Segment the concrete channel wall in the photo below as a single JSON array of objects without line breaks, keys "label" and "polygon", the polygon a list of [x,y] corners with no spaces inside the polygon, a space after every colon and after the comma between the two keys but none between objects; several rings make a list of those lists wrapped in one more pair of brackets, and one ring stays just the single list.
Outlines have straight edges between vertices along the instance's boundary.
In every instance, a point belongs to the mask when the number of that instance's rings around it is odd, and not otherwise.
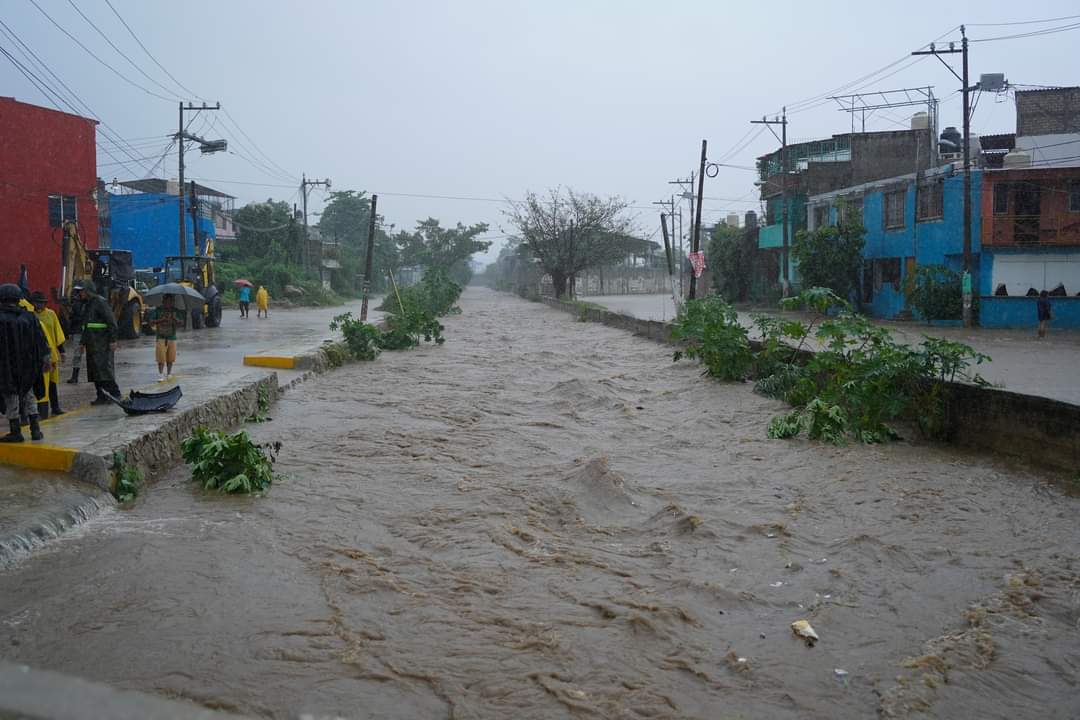
[{"label": "concrete channel wall", "polygon": [[[960,383],[948,383],[947,388],[950,402],[949,437],[957,445],[1020,459],[1051,471],[1063,471],[1071,476],[1080,471],[1080,406],[1047,398]],[[576,315],[583,321],[594,322],[621,329],[660,343],[675,344],[670,323],[640,319],[601,308],[578,305],[542,297],[541,302],[558,310]]]}]

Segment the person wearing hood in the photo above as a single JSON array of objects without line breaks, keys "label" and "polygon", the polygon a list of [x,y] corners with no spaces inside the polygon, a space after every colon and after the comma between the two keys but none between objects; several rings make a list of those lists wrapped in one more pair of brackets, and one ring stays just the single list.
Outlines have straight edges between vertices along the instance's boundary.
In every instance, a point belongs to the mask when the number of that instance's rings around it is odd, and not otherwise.
[{"label": "person wearing hood", "polygon": [[34,395],[34,386],[41,383],[43,373],[51,369],[49,347],[40,323],[34,315],[18,305],[23,296],[20,288],[13,284],[0,285],[0,395],[3,399],[6,418],[9,423],[10,433],[0,438],[0,442],[11,443],[24,441],[19,420],[20,402],[28,413],[32,440],[40,440],[44,437],[40,427],[38,410]]},{"label": "person wearing hood", "polygon": [[264,316],[268,317],[269,294],[265,287],[260,286],[256,292],[257,318],[260,318]]},{"label": "person wearing hood", "polygon": [[44,377],[45,391],[45,398],[39,397],[39,413],[42,418],[61,415],[65,412],[60,408],[58,392],[60,357],[64,352],[64,345],[66,338],[59,319],[55,312],[47,306],[47,299],[44,293],[37,291],[32,294],[30,299],[49,346],[50,353],[51,369]]},{"label": "person wearing hood", "polygon": [[113,312],[104,298],[92,292],[84,284],[76,284],[73,288],[85,305],[83,330],[80,340],[86,355],[88,381],[94,382],[98,397],[91,403],[98,405],[110,403],[106,393],[115,398],[120,399],[120,390],[115,380],[114,363],[114,354],[117,344],[118,327]]}]

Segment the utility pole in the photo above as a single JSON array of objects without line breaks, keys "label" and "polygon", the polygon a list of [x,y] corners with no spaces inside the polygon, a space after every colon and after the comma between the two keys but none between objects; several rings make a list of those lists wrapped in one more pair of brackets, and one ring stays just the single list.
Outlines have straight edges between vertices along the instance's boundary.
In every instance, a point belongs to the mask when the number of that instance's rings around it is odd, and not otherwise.
[{"label": "utility pole", "polygon": [[360,321],[366,321],[368,310],[368,302],[373,264],[374,242],[375,238],[376,224],[377,194],[372,194],[369,213],[369,221],[364,274],[362,288],[362,302],[360,316]]},{"label": "utility pole", "polygon": [[190,181],[190,208],[193,236],[193,255],[200,255],[198,216],[199,209],[198,204],[196,185],[196,181]]},{"label": "utility pole", "polygon": [[[701,149],[700,166],[698,174],[697,204],[693,227],[693,235],[691,243],[691,252],[697,254],[700,250],[701,219],[703,200],[703,189],[706,165],[707,140],[703,139]],[[692,300],[696,298],[697,278],[697,271],[692,271],[688,299]]]},{"label": "utility pole", "polygon": [[[911,55],[932,55],[938,58],[942,63],[962,84],[963,114],[963,136],[962,141],[963,163],[963,264],[964,270],[963,293],[963,327],[972,327],[971,288],[972,250],[971,167],[970,158],[970,92],[968,52],[968,41],[965,27],[961,25],[961,47],[957,49],[954,42],[950,42],[948,49],[937,49],[932,42],[928,51],[915,51]],[[958,75],[940,56],[957,53],[962,54],[962,75]]]},{"label": "utility pole", "polygon": [[[680,199],[688,199],[690,206],[690,217],[692,222],[694,215],[694,198],[693,189],[696,176],[693,170],[688,178],[678,178],[667,183],[680,186]],[[684,234],[682,222],[681,202],[678,209],[679,229],[678,235],[679,247],[679,285],[680,297],[683,297],[684,285],[683,277],[686,259],[683,243]],[[673,216],[672,223],[674,229],[674,220]]]},{"label": "utility pole", "polygon": [[179,231],[179,252],[181,256],[187,255],[186,248],[186,228],[184,178],[185,164],[184,166],[185,139],[198,143],[203,154],[207,154],[227,150],[227,144],[226,140],[219,140],[209,141],[186,132],[184,125],[184,115],[185,109],[189,111],[203,111],[220,110],[220,101],[212,107],[204,103],[198,107],[189,102],[185,108],[184,101],[179,101],[179,120],[178,131],[175,136],[178,147],[178,189]]},{"label": "utility pole", "polygon": [[[786,135],[787,122],[785,105],[782,109],[782,118],[769,120],[763,117],[761,121],[751,121],[752,124],[764,124],[781,143],[781,212],[782,234],[781,273],[784,296],[787,296],[790,287],[789,260],[788,197],[787,193],[788,183],[788,159]],[[777,136],[771,125],[781,125],[781,135]]]},{"label": "utility pole", "polygon": [[[302,177],[301,190],[302,190],[303,224],[303,242],[302,263],[306,269],[310,264],[310,251],[308,235],[308,221],[307,217],[308,213],[307,209],[308,203],[308,187],[323,185],[329,190],[331,186],[331,180],[328,178],[324,180],[308,180],[305,173]],[[321,264],[321,256],[319,260]]]}]

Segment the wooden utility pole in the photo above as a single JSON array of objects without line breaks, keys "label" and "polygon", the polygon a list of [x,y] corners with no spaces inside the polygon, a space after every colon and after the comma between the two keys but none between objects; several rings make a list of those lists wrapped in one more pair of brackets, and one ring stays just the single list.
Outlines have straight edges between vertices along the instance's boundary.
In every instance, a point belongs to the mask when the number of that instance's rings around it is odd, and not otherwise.
[{"label": "wooden utility pole", "polygon": [[[928,51],[915,51],[911,55],[935,55],[962,84],[963,112],[963,135],[962,140],[963,166],[963,262],[964,274],[963,323],[965,327],[972,327],[972,313],[970,291],[970,280],[972,268],[972,222],[971,189],[970,136],[970,92],[968,52],[968,41],[965,27],[961,24],[961,46],[958,50],[951,41],[948,49],[937,49],[932,42]],[[958,75],[940,56],[946,54],[962,54],[962,75]]]},{"label": "wooden utility pole", "polygon": [[[764,124],[781,143],[781,213],[782,235],[781,274],[783,285],[782,291],[786,297],[790,286],[789,261],[788,194],[788,158],[786,136],[787,123],[785,106],[782,110],[782,118],[769,120],[765,118],[759,121],[751,121],[752,124]],[[777,137],[771,125],[781,125],[781,135]]]},{"label": "wooden utility pole", "polygon": [[[693,236],[691,242],[691,253],[700,253],[700,238],[703,197],[703,189],[706,165],[707,142],[704,138],[702,141],[697,193],[697,201],[693,226]],[[697,272],[692,270],[688,297],[691,301],[696,298],[697,278]]]},{"label": "wooden utility pole", "polygon": [[366,321],[368,312],[368,302],[373,264],[374,245],[376,226],[377,195],[373,194],[371,198],[365,264],[365,270],[362,287],[362,299],[360,321]]}]

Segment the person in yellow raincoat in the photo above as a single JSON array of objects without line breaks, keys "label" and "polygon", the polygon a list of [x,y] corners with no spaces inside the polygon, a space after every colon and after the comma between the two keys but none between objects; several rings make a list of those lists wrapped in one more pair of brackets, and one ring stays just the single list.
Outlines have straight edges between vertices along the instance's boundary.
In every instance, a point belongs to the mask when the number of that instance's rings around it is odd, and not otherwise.
[{"label": "person in yellow raincoat", "polygon": [[260,318],[264,316],[268,317],[269,293],[263,286],[259,286],[255,297],[257,308],[257,317]]},{"label": "person in yellow raincoat", "polygon": [[39,291],[33,293],[30,298],[34,312],[38,319],[44,333],[49,346],[51,363],[51,370],[44,374],[43,382],[45,391],[45,397],[38,397],[39,414],[43,419],[64,414],[59,403],[58,389],[60,357],[63,351],[63,346],[66,340],[59,318],[53,310],[47,307],[47,299],[44,293]]}]

